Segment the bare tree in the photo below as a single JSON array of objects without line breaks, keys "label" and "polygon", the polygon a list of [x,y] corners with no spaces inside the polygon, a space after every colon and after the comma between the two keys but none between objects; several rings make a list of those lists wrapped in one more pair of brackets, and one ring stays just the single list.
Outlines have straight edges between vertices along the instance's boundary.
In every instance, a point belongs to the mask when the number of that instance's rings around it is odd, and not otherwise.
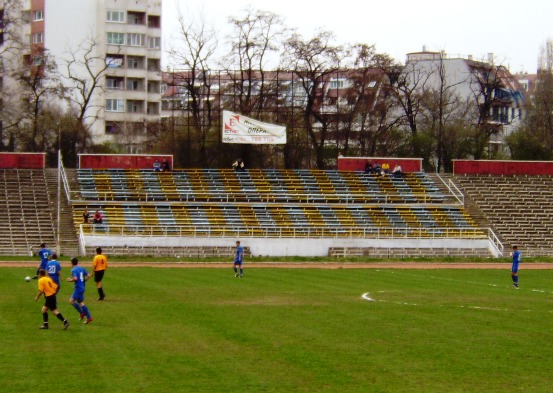
[{"label": "bare tree", "polygon": [[21,107],[20,117],[17,127],[19,134],[19,139],[23,150],[32,152],[45,150],[50,139],[55,140],[51,135],[52,129],[51,123],[48,119],[49,114],[46,110],[54,99],[60,99],[64,97],[65,91],[60,81],[56,64],[44,49],[36,50],[32,57],[16,75],[20,87]]},{"label": "bare tree", "polygon": [[362,156],[383,154],[382,149],[394,149],[395,133],[400,123],[400,118],[395,110],[397,104],[391,92],[388,76],[384,70],[392,68],[396,64],[388,55],[376,53],[376,47],[365,44],[356,44],[348,51],[353,55],[351,68],[348,72],[348,78],[351,82],[351,86],[348,92],[346,99],[349,106],[349,112],[343,125],[344,143],[343,152],[346,156],[350,148],[350,139],[356,148],[358,154]]},{"label": "bare tree", "polygon": [[[321,31],[314,37],[307,40],[295,32],[285,43],[285,50],[282,63],[284,68],[293,71],[298,78],[304,97],[303,126],[310,139],[315,156],[316,168],[325,169],[327,165],[325,153],[325,149],[329,134],[329,128],[332,120],[324,115],[321,109],[322,104],[321,99],[325,81],[340,68],[340,63],[345,57],[343,47],[331,44],[334,38],[333,32]],[[331,161],[334,162],[334,156]]]},{"label": "bare tree", "polygon": [[493,63],[479,62],[470,62],[471,83],[471,87],[473,98],[473,107],[476,114],[475,125],[476,125],[475,144],[473,153],[474,159],[481,159],[488,150],[490,141],[493,136],[500,134],[505,124],[512,122],[513,118],[509,119],[508,109],[516,98],[511,95],[512,90],[506,85],[512,78],[506,68],[501,65],[497,65]]},{"label": "bare tree", "polygon": [[420,115],[424,109],[424,98],[428,91],[427,84],[431,74],[415,63],[408,63],[403,67],[396,65],[385,68],[390,81],[391,93],[395,98],[399,109],[398,115],[401,119],[401,123],[405,125],[409,131],[412,144],[412,153],[414,157],[424,157],[425,143],[419,137],[419,127],[418,122]]},{"label": "bare tree", "polygon": [[[232,16],[228,20],[233,30],[227,40],[230,50],[221,63],[230,81],[225,92],[235,99],[225,101],[226,106],[243,114],[267,121],[275,121],[274,110],[273,87],[273,81],[269,80],[267,68],[270,61],[278,57],[284,35],[287,30],[281,17],[273,13],[248,7],[238,16]],[[266,158],[276,155],[274,150],[280,148],[276,146],[250,145],[245,144],[236,146],[236,154],[252,165],[265,165]]]},{"label": "bare tree", "polygon": [[109,69],[112,65],[112,60],[108,60],[105,55],[99,55],[98,47],[99,45],[95,38],[89,38],[76,49],[69,52],[68,58],[65,62],[64,66],[65,71],[63,77],[66,81],[65,85],[67,88],[68,98],[71,103],[71,108],[76,110],[75,126],[74,126],[77,133],[77,147],[80,152],[86,151],[90,139],[89,131],[91,126],[99,119],[100,113],[103,109],[103,105],[94,104],[95,97],[102,94],[104,90],[102,82],[108,73]]},{"label": "bare tree", "polygon": [[12,151],[15,147],[15,127],[18,122],[18,108],[13,99],[17,92],[16,87],[9,84],[8,80],[11,76],[13,71],[17,69],[19,64],[17,56],[22,45],[22,38],[18,28],[22,22],[21,15],[22,5],[20,0],[0,0],[0,151],[7,150]]},{"label": "bare tree", "polygon": [[229,22],[233,28],[233,33],[229,38],[231,51],[225,58],[224,67],[229,70],[237,69],[239,73],[229,72],[230,76],[234,79],[235,85],[239,91],[239,98],[238,109],[241,113],[259,115],[263,108],[266,97],[264,93],[265,85],[265,69],[268,57],[278,53],[281,40],[286,30],[281,17],[271,12],[246,8],[244,17],[229,17]]},{"label": "bare tree", "polygon": [[[448,74],[443,52],[441,52],[438,60],[433,66],[431,73],[435,82],[430,90],[430,94],[426,95],[427,103],[426,107],[432,126],[433,132],[436,142],[436,149],[435,153],[436,161],[436,169],[438,173],[445,167],[451,170],[450,162],[446,163],[444,159],[447,148],[446,143],[446,128],[450,128],[449,124],[461,114],[466,114],[466,105],[461,98],[457,90],[458,87],[466,83],[466,79],[452,80]],[[447,140],[452,140],[451,136]]]},{"label": "bare tree", "polygon": [[[214,113],[212,85],[218,82],[211,77],[210,66],[218,46],[218,42],[215,30],[208,26],[202,15],[196,20],[186,17],[179,11],[179,28],[178,32],[179,46],[171,48],[169,53],[173,61],[183,71],[173,72],[168,85],[176,90],[182,88],[186,93],[181,95],[183,99],[183,106],[179,108],[190,113],[191,122],[187,126],[192,128],[192,135],[194,139],[199,141],[198,160],[195,165],[208,166],[215,155],[209,153],[208,146],[208,138],[213,132],[213,128],[216,117]],[[188,160],[188,165],[192,164],[191,159],[193,155],[191,149],[190,131],[187,137],[186,156]],[[175,146],[175,132],[172,128],[172,146]]]},{"label": "bare tree", "polygon": [[553,159],[553,40],[547,40],[543,45],[540,52],[538,74],[533,99],[526,98],[525,107],[527,113],[524,119],[521,129],[516,132],[508,138],[508,143],[512,157],[516,159],[549,160]]}]

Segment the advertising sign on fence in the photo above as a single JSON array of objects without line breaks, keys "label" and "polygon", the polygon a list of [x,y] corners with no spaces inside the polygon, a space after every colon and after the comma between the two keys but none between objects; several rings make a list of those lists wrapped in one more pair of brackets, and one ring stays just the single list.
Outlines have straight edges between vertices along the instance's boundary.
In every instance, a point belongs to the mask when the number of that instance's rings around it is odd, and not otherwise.
[{"label": "advertising sign on fence", "polygon": [[240,114],[228,111],[223,111],[223,116],[222,139],[223,143],[248,144],[286,144],[286,127],[260,121],[244,116]]}]

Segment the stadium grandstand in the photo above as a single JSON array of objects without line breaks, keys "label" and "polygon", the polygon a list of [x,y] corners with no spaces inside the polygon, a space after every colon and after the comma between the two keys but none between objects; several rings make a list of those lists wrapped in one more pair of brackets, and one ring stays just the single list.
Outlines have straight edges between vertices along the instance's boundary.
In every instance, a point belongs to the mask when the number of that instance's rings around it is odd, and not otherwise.
[{"label": "stadium grandstand", "polygon": [[[109,254],[197,257],[231,255],[235,239],[240,239],[252,256],[337,256],[404,257],[427,256],[502,256],[504,248],[516,243],[528,255],[547,255],[553,217],[553,208],[550,204],[551,176],[544,174],[526,175],[503,173],[465,173],[460,169],[449,175],[426,174],[415,167],[401,176],[367,174],[357,168],[354,159],[339,164],[337,170],[293,169],[254,169],[238,172],[229,169],[195,168],[154,171],[151,166],[154,160],[172,158],[167,156],[124,157],[126,162],[108,162],[105,157],[88,157],[82,156],[79,169],[44,168],[44,164],[28,165],[20,161],[2,166],[0,177],[2,184],[0,191],[7,210],[0,251],[3,255],[27,255],[43,241],[64,254],[89,254],[97,246],[102,246]],[[86,211],[92,215],[96,211],[103,212],[102,224],[83,223],[82,214]],[[352,169],[339,169],[349,165]]]}]

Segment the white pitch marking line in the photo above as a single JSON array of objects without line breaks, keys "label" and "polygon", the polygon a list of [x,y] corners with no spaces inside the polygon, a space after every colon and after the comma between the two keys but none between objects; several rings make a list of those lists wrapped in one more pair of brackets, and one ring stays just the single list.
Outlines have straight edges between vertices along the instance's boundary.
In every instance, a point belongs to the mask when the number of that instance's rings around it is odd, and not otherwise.
[{"label": "white pitch marking line", "polygon": [[364,300],[371,301],[376,301],[370,297],[369,294],[370,293],[365,293],[361,296]]}]

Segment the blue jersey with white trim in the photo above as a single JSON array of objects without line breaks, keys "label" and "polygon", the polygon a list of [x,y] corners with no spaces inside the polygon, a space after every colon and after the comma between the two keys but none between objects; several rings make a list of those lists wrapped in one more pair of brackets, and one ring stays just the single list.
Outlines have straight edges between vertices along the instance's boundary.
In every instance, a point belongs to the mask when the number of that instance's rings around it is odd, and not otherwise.
[{"label": "blue jersey with white trim", "polygon": [[50,260],[47,264],[46,269],[48,273],[48,274],[52,279],[55,282],[59,285],[59,277],[61,269],[61,267],[60,263],[56,260]]},{"label": "blue jersey with white trim", "polygon": [[84,291],[85,287],[85,279],[88,274],[88,273],[85,268],[84,268],[80,266],[74,266],[71,271],[72,277],[76,277],[77,279],[78,280],[74,281],[74,286],[75,290],[79,290]]},{"label": "blue jersey with white trim", "polygon": [[49,249],[47,248],[43,248],[38,251],[38,255],[41,259],[40,266],[39,268],[42,269],[46,269],[47,264],[50,256],[52,255],[52,251]]}]

